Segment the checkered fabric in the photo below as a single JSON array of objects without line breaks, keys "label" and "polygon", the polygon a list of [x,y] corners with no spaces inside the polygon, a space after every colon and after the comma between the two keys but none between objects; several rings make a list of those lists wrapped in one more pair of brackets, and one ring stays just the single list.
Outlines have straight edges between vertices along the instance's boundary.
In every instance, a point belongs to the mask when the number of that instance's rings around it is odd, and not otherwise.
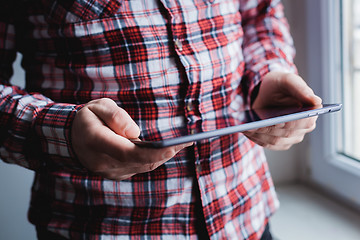
[{"label": "checkered fabric", "polygon": [[[84,169],[77,160],[71,147],[71,126],[77,111],[90,100],[107,97],[112,99],[129,113],[140,127],[142,140],[159,140],[181,135],[184,131],[209,130],[222,125],[222,115],[248,108],[254,98],[263,75],[271,71],[296,72],[293,62],[294,50],[282,6],[279,0],[19,0],[0,2],[0,156],[5,162],[17,164],[35,171],[36,175],[33,187],[29,218],[32,223],[71,239],[197,239],[196,224],[205,226],[210,239],[259,239],[269,218],[279,205],[262,149],[240,133],[201,141],[183,151],[154,171],[137,175],[119,182],[104,179]],[[11,84],[12,64],[18,51],[23,55],[22,66],[26,72],[26,86],[23,90]],[[195,207],[200,201],[205,222],[200,223]]]}]

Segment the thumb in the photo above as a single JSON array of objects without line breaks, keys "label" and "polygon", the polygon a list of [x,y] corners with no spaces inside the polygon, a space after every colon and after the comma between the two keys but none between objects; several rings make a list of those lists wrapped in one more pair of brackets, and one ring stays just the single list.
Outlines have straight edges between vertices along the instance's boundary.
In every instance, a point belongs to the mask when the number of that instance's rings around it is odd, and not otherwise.
[{"label": "thumb", "polygon": [[321,98],[317,96],[314,92],[306,83],[300,76],[293,74],[285,74],[281,80],[281,85],[285,92],[286,90],[290,96],[294,98],[300,103],[306,105],[318,105],[322,103],[322,102]]},{"label": "thumb", "polygon": [[92,101],[87,105],[90,111],[91,111],[105,123],[111,130],[120,135],[129,139],[138,138],[140,134],[140,130],[138,126],[135,122],[126,111],[118,106],[113,100],[106,98],[96,100]]}]

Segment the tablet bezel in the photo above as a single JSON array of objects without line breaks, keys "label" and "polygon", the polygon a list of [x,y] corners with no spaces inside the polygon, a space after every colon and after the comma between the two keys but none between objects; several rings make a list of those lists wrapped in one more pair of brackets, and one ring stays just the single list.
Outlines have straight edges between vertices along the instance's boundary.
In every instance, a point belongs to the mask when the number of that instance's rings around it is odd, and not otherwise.
[{"label": "tablet bezel", "polygon": [[[303,108],[306,110],[299,109],[298,108],[299,112],[287,114],[279,116],[263,119],[257,120],[250,122],[234,126],[227,127],[210,131],[191,134],[183,136],[157,141],[143,141],[138,139],[136,140],[130,140],[135,144],[141,147],[156,148],[161,148],[168,147],[191,142],[196,142],[202,140],[246,131],[250,130],[274,125],[301,119],[320,115],[324,114],[338,111],[342,108],[342,104],[323,104],[320,106],[314,106],[315,109],[310,109],[309,111],[309,106]],[[271,108],[267,109],[260,109],[256,110],[254,109],[251,111],[274,111],[276,110],[281,111],[285,111],[285,108]]]}]

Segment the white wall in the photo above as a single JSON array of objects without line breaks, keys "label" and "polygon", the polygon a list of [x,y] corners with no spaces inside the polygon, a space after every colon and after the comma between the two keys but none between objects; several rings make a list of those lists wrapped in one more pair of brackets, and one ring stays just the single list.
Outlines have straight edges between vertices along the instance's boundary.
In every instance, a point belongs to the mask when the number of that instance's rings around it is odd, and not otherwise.
[{"label": "white wall", "polygon": [[[34,227],[27,221],[27,214],[30,198],[30,192],[34,174],[32,171],[23,168],[16,165],[7,164],[0,160],[0,239],[3,240],[7,239],[12,240],[29,240],[36,239],[36,235]],[[14,66],[15,73],[12,79],[12,83],[20,86],[24,86],[24,72],[20,66],[20,56],[18,56]]]},{"label": "white wall", "polygon": [[[32,183],[33,173],[30,171],[17,166],[6,164],[0,161],[0,239],[22,240],[24,239],[29,240],[36,239],[35,231],[32,225],[27,222],[27,213],[30,197],[30,188]],[[307,147],[309,143],[305,139],[305,143],[299,144],[295,146],[288,151],[280,152],[267,151],[271,172],[276,184],[298,181],[306,172],[306,168],[304,163],[307,158]],[[305,80],[307,71],[305,57],[306,42],[305,29],[306,24],[303,18],[305,9],[305,1],[284,0],[286,10],[286,14],[289,20],[297,49],[296,63],[300,74]],[[18,57],[15,69],[14,84],[23,85],[24,74],[19,66]]]}]

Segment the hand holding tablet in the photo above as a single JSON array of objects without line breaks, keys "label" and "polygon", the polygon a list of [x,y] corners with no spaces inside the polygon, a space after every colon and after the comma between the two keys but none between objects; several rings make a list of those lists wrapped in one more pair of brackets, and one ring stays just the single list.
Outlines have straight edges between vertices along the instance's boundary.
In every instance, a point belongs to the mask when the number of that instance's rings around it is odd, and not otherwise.
[{"label": "hand holding tablet", "polygon": [[257,129],[297,120],[316,116],[324,114],[338,111],[342,108],[342,104],[322,104],[324,105],[299,107],[282,107],[257,109],[253,109],[231,115],[223,119],[224,125],[220,128],[209,131],[202,131],[200,128],[198,133],[194,134],[188,134],[178,137],[156,141],[150,141],[132,140],[132,142],[139,146],[151,148],[160,148],[182,144],[192,142],[200,141],[204,139],[242,132],[248,131],[253,129]]}]

